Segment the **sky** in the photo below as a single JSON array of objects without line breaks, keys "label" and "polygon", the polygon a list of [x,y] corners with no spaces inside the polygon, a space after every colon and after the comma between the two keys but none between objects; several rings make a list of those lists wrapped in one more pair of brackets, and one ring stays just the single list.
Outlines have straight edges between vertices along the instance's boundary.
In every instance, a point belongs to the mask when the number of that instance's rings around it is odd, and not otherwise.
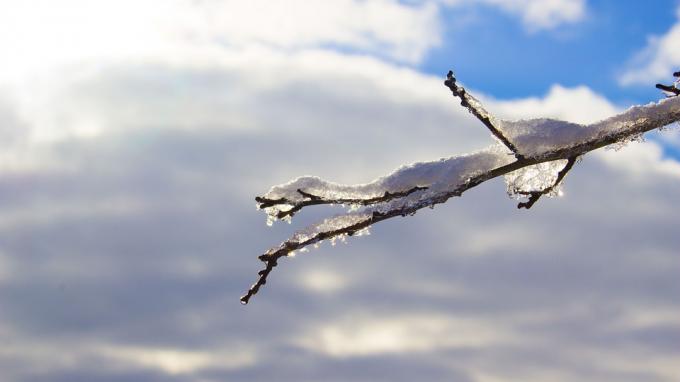
[{"label": "sky", "polygon": [[551,0],[345,0],[311,1],[121,0],[0,0],[0,378],[4,381],[453,381],[457,382],[542,381],[675,382],[680,374],[680,214],[680,133],[676,125],[619,149],[590,152],[566,177],[563,197],[540,200],[530,211],[518,210],[499,179],[490,181],[437,208],[380,223],[366,236],[282,260],[264,289],[245,307],[238,302],[262,265],[256,257],[299,229],[341,209],[323,206],[299,213],[292,223],[269,226],[253,200],[274,185],[308,174],[343,183],[365,183],[405,163],[431,160],[481,149],[493,142],[487,130],[454,100],[442,83],[448,69],[497,116],[509,119],[552,117],[580,123],[600,120],[632,106],[660,100],[656,82],[672,83],[672,73],[680,69],[680,5],[677,1]]}]

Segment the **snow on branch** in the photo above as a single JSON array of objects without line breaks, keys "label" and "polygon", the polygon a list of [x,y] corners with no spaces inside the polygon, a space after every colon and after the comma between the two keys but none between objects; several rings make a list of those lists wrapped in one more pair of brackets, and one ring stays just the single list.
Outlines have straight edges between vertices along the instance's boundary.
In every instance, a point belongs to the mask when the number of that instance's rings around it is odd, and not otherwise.
[{"label": "snow on branch", "polygon": [[[656,85],[671,95],[668,99],[642,106],[635,106],[620,114],[596,123],[584,125],[551,119],[537,119],[514,121],[498,120],[485,110],[479,101],[457,84],[453,74],[449,71],[445,84],[467,109],[482,122],[499,142],[483,150],[430,162],[420,162],[402,166],[390,174],[365,184],[345,185],[329,182],[317,177],[302,177],[285,184],[272,187],[265,195],[256,198],[258,205],[268,216],[268,224],[279,219],[289,219],[304,207],[323,204],[341,204],[351,206],[346,213],[331,217],[297,232],[287,240],[258,257],[266,266],[258,273],[259,278],[240,300],[245,304],[266,284],[268,276],[281,258],[291,256],[323,241],[345,240],[349,236],[358,236],[368,233],[369,226],[392,217],[412,215],[422,208],[433,207],[486,181],[504,175],[509,195],[528,200],[518,203],[518,208],[530,208],[543,196],[556,195],[560,185],[579,158],[590,151],[612,144],[621,144],[639,138],[643,133],[680,121],[680,98],[676,80],[673,86]],[[680,71],[673,76],[680,78]]]},{"label": "snow on branch", "polygon": [[[541,196],[546,195],[550,196],[554,195],[561,182],[577,161],[578,157],[571,157],[566,160],[566,163],[563,167],[557,174],[551,185],[541,189],[534,187],[530,187],[530,189],[526,191],[517,188],[513,189],[515,194],[524,196],[528,196],[528,200],[525,202],[520,202],[517,207],[519,209],[524,208],[529,209],[539,200]],[[517,178],[511,178],[508,183],[513,185]],[[510,178],[510,174],[506,175],[506,179]],[[516,171],[511,174],[520,173],[520,171]],[[521,183],[522,186],[528,183]],[[555,162],[547,162],[549,164]]]}]

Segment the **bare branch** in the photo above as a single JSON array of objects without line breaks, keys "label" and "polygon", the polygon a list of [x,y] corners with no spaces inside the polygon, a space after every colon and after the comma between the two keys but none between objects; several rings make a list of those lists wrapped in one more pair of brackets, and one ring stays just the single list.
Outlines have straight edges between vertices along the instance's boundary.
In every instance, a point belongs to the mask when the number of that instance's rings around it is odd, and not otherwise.
[{"label": "bare branch", "polygon": [[517,159],[521,159],[523,157],[516,147],[508,140],[494,124],[491,116],[483,107],[480,101],[479,101],[465,90],[462,86],[458,86],[452,71],[448,71],[447,78],[444,83],[451,91],[453,95],[461,99],[461,106],[465,107],[487,127],[493,135],[503,143],[508,149],[512,151]]}]

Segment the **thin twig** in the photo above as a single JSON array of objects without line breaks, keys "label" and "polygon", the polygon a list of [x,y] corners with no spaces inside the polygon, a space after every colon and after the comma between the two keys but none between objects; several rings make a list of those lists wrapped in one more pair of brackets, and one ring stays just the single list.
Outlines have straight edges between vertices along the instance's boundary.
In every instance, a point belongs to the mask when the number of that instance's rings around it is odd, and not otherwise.
[{"label": "thin twig", "polygon": [[656,84],[655,87],[667,93],[671,93],[667,96],[671,97],[680,95],[680,88],[679,90],[678,85],[680,82],[680,71],[678,71],[673,73],[673,77],[679,78],[672,85]]},{"label": "thin twig", "polygon": [[522,159],[523,157],[518,150],[501,132],[493,123],[491,120],[490,115],[483,107],[479,101],[465,90],[462,86],[458,86],[452,71],[448,71],[447,78],[444,83],[451,91],[453,95],[461,99],[461,106],[465,107],[489,129],[492,134],[504,144],[507,148],[511,150],[517,159]]},{"label": "thin twig", "polygon": [[664,91],[668,93],[672,93],[671,97],[672,96],[676,96],[680,95],[680,89],[674,86],[665,85],[661,84],[656,84],[656,88],[657,88]]}]

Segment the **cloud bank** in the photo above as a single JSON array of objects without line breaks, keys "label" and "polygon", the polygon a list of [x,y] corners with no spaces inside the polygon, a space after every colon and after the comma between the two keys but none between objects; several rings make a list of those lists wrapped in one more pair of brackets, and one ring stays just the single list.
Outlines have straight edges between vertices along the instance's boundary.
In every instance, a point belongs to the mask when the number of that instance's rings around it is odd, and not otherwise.
[{"label": "cloud bank", "polygon": [[[256,274],[260,251],[288,236],[295,227],[280,224],[268,229],[252,198],[273,185],[303,174],[318,174],[339,182],[366,182],[408,161],[429,160],[486,146],[491,141],[487,131],[452,99],[440,79],[401,65],[392,50],[366,46],[393,37],[360,37],[353,51],[306,44],[295,46],[274,42],[237,46],[226,32],[205,32],[220,39],[194,37],[179,23],[177,34],[152,24],[138,24],[173,47],[157,42],[126,55],[112,42],[109,50],[74,50],[58,63],[16,68],[21,77],[3,78],[0,112],[4,148],[0,160],[0,370],[7,381],[173,381],[240,380],[470,381],[527,380],[673,381],[678,372],[678,268],[677,201],[678,163],[664,157],[657,143],[648,142],[588,156],[567,178],[564,198],[542,201],[529,212],[518,212],[499,182],[491,182],[432,211],[375,226],[373,235],[333,247],[327,246],[283,263],[264,291],[245,310],[237,300]],[[513,119],[545,114],[580,122],[603,118],[627,105],[615,105],[588,88],[554,86],[541,98],[504,100],[486,96],[490,110]],[[413,12],[412,21],[430,12],[428,6],[407,6],[391,2],[383,8]],[[329,212],[313,210],[300,214],[297,224],[304,225]],[[370,6],[338,2],[337,9]]]}]

